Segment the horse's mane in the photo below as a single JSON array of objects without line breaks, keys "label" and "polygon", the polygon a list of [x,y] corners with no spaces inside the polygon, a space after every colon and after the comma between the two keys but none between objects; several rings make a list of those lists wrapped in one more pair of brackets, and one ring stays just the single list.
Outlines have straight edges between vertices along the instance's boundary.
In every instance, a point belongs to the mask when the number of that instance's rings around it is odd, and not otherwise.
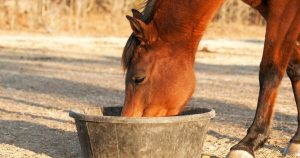
[{"label": "horse's mane", "polygon": [[[132,34],[131,35],[128,40],[123,51],[122,58],[122,65],[124,70],[128,70],[126,69],[130,66],[131,60],[134,54],[134,51],[137,45],[139,45],[139,41],[138,40],[135,36],[136,35]],[[145,0],[144,5],[142,8],[143,10],[143,18],[140,20],[143,20],[143,22],[148,23],[152,20],[154,11],[154,8],[157,0]]]}]

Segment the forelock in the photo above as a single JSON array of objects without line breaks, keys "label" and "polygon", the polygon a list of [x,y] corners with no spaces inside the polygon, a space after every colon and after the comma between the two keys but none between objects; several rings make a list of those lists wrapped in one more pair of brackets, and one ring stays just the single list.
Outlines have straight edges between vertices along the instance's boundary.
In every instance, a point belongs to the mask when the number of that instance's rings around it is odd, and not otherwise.
[{"label": "forelock", "polygon": [[131,63],[131,61],[134,55],[135,49],[139,44],[139,40],[133,35],[135,34],[131,34],[131,35],[128,40],[124,48],[122,56],[122,65],[124,70],[126,71],[130,65]]}]

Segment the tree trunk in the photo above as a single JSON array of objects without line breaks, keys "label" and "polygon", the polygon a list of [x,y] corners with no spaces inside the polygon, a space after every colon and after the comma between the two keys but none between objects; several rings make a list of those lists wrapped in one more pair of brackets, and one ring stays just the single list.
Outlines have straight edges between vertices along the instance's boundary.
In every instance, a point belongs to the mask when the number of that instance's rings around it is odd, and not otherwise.
[{"label": "tree trunk", "polygon": [[86,0],[76,0],[76,4],[75,9],[76,13],[75,22],[75,30],[78,31],[79,31],[81,22],[82,22],[81,19],[83,7],[82,3],[84,3],[82,2]]},{"label": "tree trunk", "polygon": [[16,27],[16,24],[18,16],[18,12],[19,8],[18,10],[19,4],[19,0],[14,0],[14,3],[12,16],[10,26],[10,27],[13,31]]},{"label": "tree trunk", "polygon": [[45,0],[36,0],[36,2],[35,6],[36,6],[34,10],[35,14],[34,16],[33,29],[37,29],[41,26],[39,25],[42,25],[42,21],[43,7],[43,3],[44,5],[43,1]]},{"label": "tree trunk", "polygon": [[69,32],[73,32],[73,22],[74,8],[74,0],[70,0],[69,16]]}]

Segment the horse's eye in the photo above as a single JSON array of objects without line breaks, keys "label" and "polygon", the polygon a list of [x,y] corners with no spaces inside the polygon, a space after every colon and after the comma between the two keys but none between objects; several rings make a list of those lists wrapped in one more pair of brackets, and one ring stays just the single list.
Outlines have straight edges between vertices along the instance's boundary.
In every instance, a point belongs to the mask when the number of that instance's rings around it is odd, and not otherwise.
[{"label": "horse's eye", "polygon": [[145,76],[134,76],[132,79],[135,84],[142,84],[145,80]]}]

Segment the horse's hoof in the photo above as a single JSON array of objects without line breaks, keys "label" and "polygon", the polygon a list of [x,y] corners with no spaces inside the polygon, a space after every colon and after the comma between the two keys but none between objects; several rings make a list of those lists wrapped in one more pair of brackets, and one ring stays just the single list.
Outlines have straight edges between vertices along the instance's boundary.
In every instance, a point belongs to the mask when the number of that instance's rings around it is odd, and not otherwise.
[{"label": "horse's hoof", "polygon": [[300,144],[290,143],[286,149],[285,149],[283,154],[285,155],[283,156],[300,156]]},{"label": "horse's hoof", "polygon": [[253,156],[249,153],[247,151],[241,150],[233,150],[231,151],[230,151],[226,158],[254,158],[254,156]]}]

